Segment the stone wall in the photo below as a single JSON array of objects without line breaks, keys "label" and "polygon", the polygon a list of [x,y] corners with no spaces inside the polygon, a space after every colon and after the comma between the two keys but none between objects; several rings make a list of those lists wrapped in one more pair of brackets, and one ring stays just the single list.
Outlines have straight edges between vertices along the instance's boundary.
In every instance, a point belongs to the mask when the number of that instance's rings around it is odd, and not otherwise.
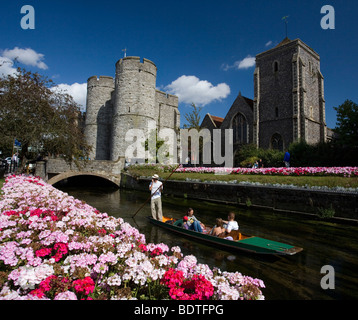
[{"label": "stone wall", "polygon": [[[335,219],[352,219],[358,221],[358,197],[357,193],[342,193],[327,191],[323,191],[300,188],[286,188],[245,185],[205,183],[196,182],[167,181],[164,186],[164,194],[195,199],[201,199],[207,201],[215,201],[230,204],[236,204],[240,206],[248,206],[286,212],[292,212],[300,214],[309,214],[316,215],[319,209],[328,209],[332,206],[335,211]],[[147,191],[151,179],[136,179],[126,174],[122,174],[121,183],[121,187],[129,189]]]},{"label": "stone wall", "polygon": [[111,132],[111,126],[113,109],[112,102],[112,94],[114,90],[114,80],[112,77],[102,76],[98,77],[94,76],[88,79],[87,84],[87,104],[85,124],[85,135],[87,143],[92,146],[92,150],[89,156],[90,159],[104,160],[109,159],[109,144]]}]

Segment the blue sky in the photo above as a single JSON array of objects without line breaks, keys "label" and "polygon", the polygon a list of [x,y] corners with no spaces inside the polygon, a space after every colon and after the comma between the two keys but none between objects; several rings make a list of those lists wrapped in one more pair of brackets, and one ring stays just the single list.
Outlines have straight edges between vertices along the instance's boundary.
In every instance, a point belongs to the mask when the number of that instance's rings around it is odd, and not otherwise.
[{"label": "blue sky", "polygon": [[[325,78],[326,120],[329,127],[335,127],[336,113],[333,107],[341,104],[348,98],[358,103],[358,64],[356,59],[358,50],[357,31],[358,2],[354,0],[337,1],[329,0],[291,1],[275,0],[226,0],[218,1],[204,0],[159,1],[61,0],[0,0],[0,61],[7,61],[0,68],[0,73],[9,73],[17,66],[44,74],[72,93],[76,101],[85,102],[85,88],[87,79],[93,75],[103,75],[114,76],[116,61],[123,57],[123,49],[127,47],[127,55],[144,57],[153,61],[158,66],[157,88],[179,94],[179,109],[182,115],[189,111],[191,102],[203,105],[203,113],[224,117],[240,91],[245,96],[253,98],[254,55],[274,47],[285,37],[285,28],[282,16],[288,16],[288,35],[290,39],[299,38],[321,55],[321,71]],[[23,16],[20,12],[23,5],[32,5],[35,10],[35,30],[23,30],[19,24]],[[322,30],[320,23],[322,18],[321,7],[329,4],[335,8],[335,30]],[[14,63],[15,56],[19,62]]]}]

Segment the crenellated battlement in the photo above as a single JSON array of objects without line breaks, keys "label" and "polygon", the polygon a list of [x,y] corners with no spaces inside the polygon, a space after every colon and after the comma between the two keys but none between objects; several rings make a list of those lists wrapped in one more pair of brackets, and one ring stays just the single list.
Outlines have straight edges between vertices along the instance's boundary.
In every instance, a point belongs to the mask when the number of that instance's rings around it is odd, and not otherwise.
[{"label": "crenellated battlement", "polygon": [[139,72],[144,71],[150,73],[155,76],[156,76],[157,71],[157,67],[156,66],[152,61],[145,58],[144,57],[142,62],[141,58],[136,56],[128,56],[130,57],[125,57],[117,61],[116,65],[116,69],[119,70],[138,70]]},{"label": "crenellated battlement", "polygon": [[178,98],[177,96],[166,93],[159,90],[156,90],[156,99],[157,103],[161,104],[165,104],[171,106],[175,108],[178,108]]},{"label": "crenellated battlement", "polygon": [[115,86],[114,83],[114,78],[109,76],[101,76],[98,78],[97,76],[93,76],[89,78],[88,77],[87,84],[88,88],[96,86],[97,87],[106,87],[113,88],[113,90]]}]

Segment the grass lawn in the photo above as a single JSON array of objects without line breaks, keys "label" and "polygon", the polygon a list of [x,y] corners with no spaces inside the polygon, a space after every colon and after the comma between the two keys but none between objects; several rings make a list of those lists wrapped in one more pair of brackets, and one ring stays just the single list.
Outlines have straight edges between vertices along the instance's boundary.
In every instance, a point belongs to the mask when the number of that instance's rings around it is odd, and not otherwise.
[{"label": "grass lawn", "polygon": [[[358,177],[347,178],[335,176],[285,176],[253,175],[229,174],[231,175],[218,175],[207,173],[173,173],[169,180],[186,180],[187,178],[194,179],[198,179],[201,181],[228,181],[237,180],[237,182],[247,181],[248,182],[258,182],[263,184],[267,183],[272,184],[283,184],[301,186],[320,186],[335,187],[358,188]],[[154,169],[143,168],[129,168],[128,173],[135,177],[144,176],[152,176],[155,172],[159,175],[162,181],[166,179],[170,174],[170,172],[159,172]]]}]

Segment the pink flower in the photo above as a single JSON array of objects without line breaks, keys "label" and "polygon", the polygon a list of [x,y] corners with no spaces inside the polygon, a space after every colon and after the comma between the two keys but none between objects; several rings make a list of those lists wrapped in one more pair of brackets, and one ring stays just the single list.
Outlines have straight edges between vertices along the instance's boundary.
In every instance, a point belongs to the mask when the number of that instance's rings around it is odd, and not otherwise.
[{"label": "pink flower", "polygon": [[60,293],[55,296],[54,300],[78,300],[76,294],[73,292],[69,291],[65,291]]},{"label": "pink flower", "polygon": [[194,275],[189,279],[185,279],[182,271],[171,268],[164,275],[160,283],[167,285],[169,289],[169,294],[172,299],[177,300],[206,300],[210,299],[214,292],[214,288],[211,282],[207,280],[204,276],[200,275]]},{"label": "pink flower", "polygon": [[88,293],[93,293],[95,286],[95,284],[92,278],[91,277],[87,277],[83,279],[74,280],[72,284],[76,291],[76,292],[80,293],[84,293],[86,295],[90,294]]},{"label": "pink flower", "polygon": [[52,250],[51,248],[42,248],[44,249],[40,249],[35,252],[36,256],[39,257],[44,257],[51,254]]},{"label": "pink flower", "polygon": [[51,258],[54,258],[57,263],[62,257],[68,253],[68,245],[64,243],[56,243],[54,246],[54,250],[57,250],[56,254]]}]

